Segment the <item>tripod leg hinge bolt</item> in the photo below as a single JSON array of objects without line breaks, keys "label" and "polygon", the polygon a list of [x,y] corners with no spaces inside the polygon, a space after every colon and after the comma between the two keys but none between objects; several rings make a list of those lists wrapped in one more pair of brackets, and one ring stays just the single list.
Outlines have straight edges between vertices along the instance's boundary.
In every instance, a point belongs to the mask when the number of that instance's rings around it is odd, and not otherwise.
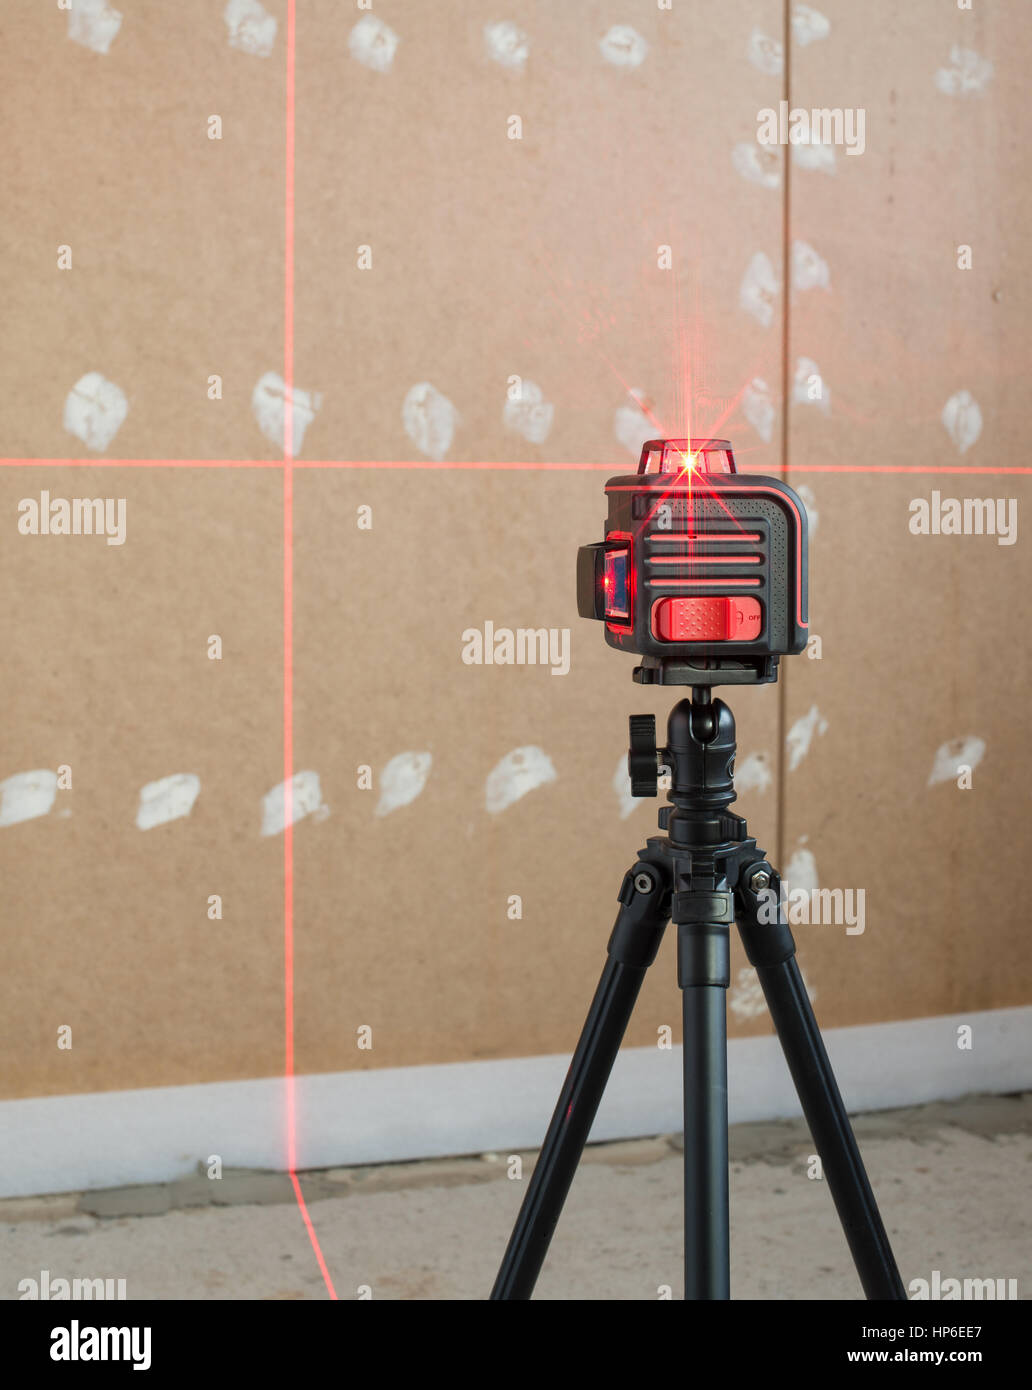
[{"label": "tripod leg hinge bolt", "polygon": [[652,892],[655,886],[654,881],[650,875],[642,872],[635,875],[633,880],[636,891],[642,894],[647,894]]},{"label": "tripod leg hinge bolt", "polygon": [[760,870],[753,874],[749,880],[749,886],[754,892],[759,892],[767,888],[771,882],[771,875],[765,870]]}]

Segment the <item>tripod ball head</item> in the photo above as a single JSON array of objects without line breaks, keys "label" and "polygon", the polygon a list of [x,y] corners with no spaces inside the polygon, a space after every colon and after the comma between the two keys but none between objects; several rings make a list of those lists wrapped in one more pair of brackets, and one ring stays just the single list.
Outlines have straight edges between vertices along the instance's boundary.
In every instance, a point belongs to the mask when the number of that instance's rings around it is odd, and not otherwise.
[{"label": "tripod ball head", "polygon": [[736,798],[733,780],[736,746],[736,730],[734,716],[724,700],[712,699],[706,686],[693,689],[694,700],[683,699],[674,706],[668,719],[666,748],[657,749],[655,717],[650,714],[630,716],[628,765],[632,794],[637,797],[657,796],[659,767],[668,766],[671,774],[671,800],[674,804],[673,816],[690,799],[696,809],[723,810]]}]

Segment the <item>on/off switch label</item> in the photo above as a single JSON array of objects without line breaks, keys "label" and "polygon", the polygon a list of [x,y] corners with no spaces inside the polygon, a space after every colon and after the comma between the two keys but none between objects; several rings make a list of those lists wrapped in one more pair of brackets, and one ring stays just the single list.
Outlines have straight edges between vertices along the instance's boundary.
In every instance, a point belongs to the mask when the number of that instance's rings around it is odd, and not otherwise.
[{"label": "on/off switch label", "polygon": [[731,641],[752,641],[759,637],[762,627],[762,615],[759,600],[751,596],[720,596],[665,597],[654,604],[652,612],[652,632],[659,640],[676,643]]}]

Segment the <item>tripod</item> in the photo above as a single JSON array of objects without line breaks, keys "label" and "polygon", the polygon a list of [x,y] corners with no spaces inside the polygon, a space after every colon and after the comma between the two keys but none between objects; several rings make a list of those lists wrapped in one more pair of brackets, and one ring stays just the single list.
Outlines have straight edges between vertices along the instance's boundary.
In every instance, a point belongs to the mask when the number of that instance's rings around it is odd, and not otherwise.
[{"label": "tripod", "polygon": [[[669,715],[667,748],[657,754],[654,716],[631,716],[629,765],[634,795],[656,795],[659,762],[670,768],[670,804],[659,811],[659,826],[667,835],[650,837],[619,889],[620,908],[608,945],[608,957],[491,1295],[493,1301],[530,1298],[648,967],[655,958],[668,919],[676,925],[678,982],[683,1000],[685,1299],[729,1299],[729,1242],[726,993],[729,983],[730,924],[735,919],[748,957],[757,973],[867,1299],[904,1300],[906,1295],[795,957],[795,946],[780,900],[780,878],[748,833],[745,819],[728,811],[734,793],[735,723],[730,708],[706,687],[693,687],[691,700],[682,698]],[[765,902],[778,904],[769,925],[760,911]]]}]

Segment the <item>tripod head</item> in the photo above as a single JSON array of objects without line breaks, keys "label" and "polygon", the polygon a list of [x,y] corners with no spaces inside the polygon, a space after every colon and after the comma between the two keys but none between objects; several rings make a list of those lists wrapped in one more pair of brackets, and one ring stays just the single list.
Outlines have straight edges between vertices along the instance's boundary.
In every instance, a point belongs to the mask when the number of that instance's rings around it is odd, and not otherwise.
[{"label": "tripod head", "polygon": [[578,610],[581,616],[603,621],[607,644],[643,657],[633,676],[637,683],[703,686],[775,682],[781,655],[802,652],[807,640],[807,529],[805,508],[796,493],[780,479],[738,473],[729,441],[693,438],[646,441],[636,474],[611,477],[604,486],[609,507],[604,540],[580,547],[578,554]]},{"label": "tripod head", "polygon": [[682,698],[673,708],[668,718],[666,747],[657,749],[655,717],[651,714],[630,716],[630,744],[628,763],[633,796],[657,797],[659,768],[668,767],[671,778],[669,804],[659,811],[659,826],[669,834],[672,843],[719,844],[732,837],[731,832],[742,824],[738,817],[731,817],[735,824],[729,825],[728,808],[736,798],[733,780],[736,745],[736,729],[733,713],[724,701],[714,698],[709,687],[694,687],[691,700]]}]

